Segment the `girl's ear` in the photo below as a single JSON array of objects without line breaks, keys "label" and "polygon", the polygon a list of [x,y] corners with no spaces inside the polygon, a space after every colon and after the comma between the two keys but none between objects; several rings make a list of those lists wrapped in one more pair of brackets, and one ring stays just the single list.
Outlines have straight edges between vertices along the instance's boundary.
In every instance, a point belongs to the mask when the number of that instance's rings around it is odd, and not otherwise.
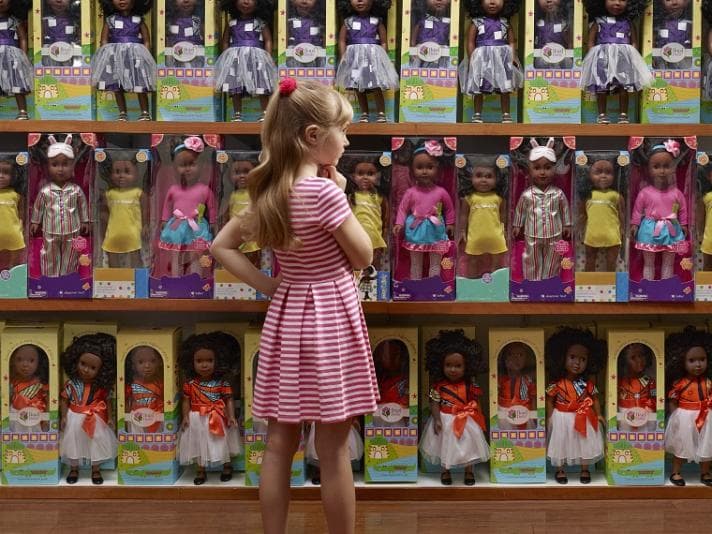
[{"label": "girl's ear", "polygon": [[322,129],[318,126],[313,124],[306,127],[304,135],[305,136],[305,140],[308,145],[313,147],[317,145],[319,140],[319,134]]}]

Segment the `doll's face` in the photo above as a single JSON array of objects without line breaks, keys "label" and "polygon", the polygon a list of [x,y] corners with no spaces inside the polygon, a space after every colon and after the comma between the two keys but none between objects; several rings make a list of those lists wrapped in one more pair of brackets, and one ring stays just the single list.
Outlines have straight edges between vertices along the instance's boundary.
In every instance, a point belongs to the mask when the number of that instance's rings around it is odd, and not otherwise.
[{"label": "doll's face", "polygon": [[463,379],[465,372],[465,358],[461,353],[456,352],[445,355],[443,362],[443,373],[446,379],[451,382],[456,382]]},{"label": "doll's face", "polygon": [[86,352],[81,354],[77,363],[77,369],[78,377],[83,381],[89,383],[94,381],[98,374],[102,366],[102,359],[96,354]]},{"label": "doll's face", "polygon": [[254,164],[252,162],[245,160],[237,160],[232,163],[231,170],[231,181],[235,189],[243,189],[247,187],[247,178],[250,171],[254,168]]},{"label": "doll's face", "polygon": [[374,189],[380,178],[380,173],[376,165],[371,162],[360,162],[355,165],[353,176],[353,180],[360,191],[371,191]]},{"label": "doll's face", "polygon": [[19,379],[24,380],[32,378],[37,372],[39,364],[39,354],[36,348],[30,345],[25,345],[16,350],[12,358],[13,363],[12,366],[14,376]]},{"label": "doll's face", "polygon": [[689,0],[662,0],[662,5],[663,9],[667,15],[671,16],[676,17],[682,16],[686,9],[689,3]]},{"label": "doll's face", "polygon": [[402,369],[402,356],[400,347],[398,343],[386,341],[384,348],[381,353],[381,366],[384,372],[388,375],[395,375],[400,373]]},{"label": "doll's face", "polygon": [[191,185],[197,180],[198,174],[198,154],[190,150],[183,150],[174,156],[174,164],[179,181],[182,186]]},{"label": "doll's face", "polygon": [[450,4],[450,0],[426,0],[426,8],[429,13],[440,15],[444,14],[449,8]]},{"label": "doll's face", "polygon": [[204,379],[212,377],[215,369],[215,355],[212,350],[201,348],[194,353],[194,370],[199,377]]},{"label": "doll's face", "polygon": [[0,0],[0,14],[5,14],[9,12],[10,8],[10,1],[12,0]]},{"label": "doll's face", "polygon": [[54,183],[58,185],[63,185],[70,181],[73,177],[74,167],[74,160],[69,158],[65,154],[60,154],[48,160],[48,171],[49,179]]},{"label": "doll's face", "polygon": [[356,14],[360,15],[364,15],[369,13],[372,6],[373,0],[350,0],[350,3]]},{"label": "doll's face", "polygon": [[183,16],[187,16],[193,14],[197,1],[198,0],[175,0],[175,6],[179,14]]},{"label": "doll's face", "polygon": [[707,355],[703,347],[698,346],[689,348],[684,358],[685,369],[688,374],[695,377],[703,375],[707,369]]},{"label": "doll's face", "polygon": [[625,13],[627,6],[627,0],[605,0],[605,9],[608,14],[615,16],[619,16]]},{"label": "doll's face", "polygon": [[111,169],[110,180],[114,187],[121,188],[129,187],[135,184],[137,180],[138,174],[136,166],[132,161],[126,160],[121,160],[119,161],[113,161]]},{"label": "doll's face", "polygon": [[437,181],[439,170],[439,163],[437,159],[424,152],[420,152],[413,157],[412,164],[412,169],[413,177],[417,185],[428,187]]},{"label": "doll's face", "polygon": [[558,12],[561,4],[561,0],[537,0],[539,7],[543,13],[553,14]]},{"label": "doll's face", "polygon": [[545,158],[540,158],[537,160],[529,162],[529,171],[531,178],[533,184],[541,189],[545,189],[552,183],[555,173],[554,163]]},{"label": "doll's face", "polygon": [[59,15],[67,13],[69,9],[70,0],[47,0],[47,4],[49,8],[54,14]]},{"label": "doll's face", "polygon": [[0,161],[0,188],[5,188],[10,187],[13,178],[14,172],[14,167],[12,163],[8,161]]},{"label": "doll's face", "polygon": [[614,171],[612,163],[606,160],[599,160],[592,164],[590,171],[590,179],[594,188],[598,190],[604,190],[609,188],[613,184],[614,176]]},{"label": "doll's face", "polygon": [[570,378],[579,376],[585,372],[587,366],[589,355],[589,351],[585,346],[578,344],[574,344],[569,347],[566,352],[564,366],[565,364],[565,369]]},{"label": "doll's face", "polygon": [[235,0],[235,5],[238,12],[243,15],[250,15],[254,13],[256,9],[256,0]]},{"label": "doll's face", "polygon": [[627,369],[627,373],[631,376],[640,376],[645,370],[647,362],[647,352],[645,346],[639,343],[635,343],[628,346],[626,349],[624,357],[625,359],[625,368]]},{"label": "doll's face", "polygon": [[474,168],[472,173],[471,182],[476,192],[484,193],[494,190],[496,185],[496,176],[495,169],[491,167],[480,166]]},{"label": "doll's face", "polygon": [[675,164],[672,155],[664,151],[653,153],[648,162],[648,171],[649,175],[652,180],[654,187],[660,190],[664,190],[668,188],[672,182],[675,171]]},{"label": "doll's face", "polygon": [[528,355],[527,347],[521,343],[514,343],[509,346],[504,358],[504,366],[508,374],[513,375],[517,375],[521,373],[525,366]]},{"label": "doll's face", "polygon": [[486,15],[492,16],[497,15],[502,11],[504,0],[481,0],[481,5],[483,10]]},{"label": "doll's face", "polygon": [[124,14],[128,13],[132,11],[134,6],[134,0],[111,0],[114,7],[119,13]]},{"label": "doll's face", "polygon": [[159,369],[161,368],[162,362],[155,350],[149,347],[139,347],[134,352],[132,356],[132,363],[135,376],[144,380],[149,380],[157,378]]},{"label": "doll's face", "polygon": [[295,7],[298,15],[303,16],[310,14],[314,8],[316,4],[316,0],[291,0],[291,4]]}]

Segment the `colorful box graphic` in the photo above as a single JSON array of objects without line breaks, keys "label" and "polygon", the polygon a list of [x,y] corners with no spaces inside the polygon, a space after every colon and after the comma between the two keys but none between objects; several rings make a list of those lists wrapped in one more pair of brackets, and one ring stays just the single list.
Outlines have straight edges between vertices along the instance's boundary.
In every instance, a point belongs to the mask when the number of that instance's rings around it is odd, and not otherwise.
[{"label": "colorful box graphic", "polygon": [[27,222],[28,213],[26,209],[28,192],[28,172],[29,156],[27,152],[0,152],[0,175],[10,178],[7,186],[0,191],[0,201],[3,206],[3,219],[2,224],[5,228],[0,253],[0,298],[27,298],[27,254],[28,230],[29,226]]}]

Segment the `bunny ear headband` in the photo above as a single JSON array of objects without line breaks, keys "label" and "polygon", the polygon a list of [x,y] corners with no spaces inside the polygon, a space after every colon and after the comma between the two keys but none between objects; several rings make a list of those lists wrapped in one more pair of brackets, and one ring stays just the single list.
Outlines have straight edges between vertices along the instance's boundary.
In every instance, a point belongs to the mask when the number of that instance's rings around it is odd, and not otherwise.
[{"label": "bunny ear headband", "polygon": [[50,144],[47,150],[47,155],[48,159],[52,159],[60,155],[64,155],[70,159],[74,159],[74,151],[72,145],[72,135],[68,134],[63,142],[58,142],[53,135],[47,136]]},{"label": "bunny ear headband", "polygon": [[545,146],[540,146],[535,138],[531,138],[530,142],[532,149],[529,154],[529,161],[533,162],[542,158],[546,159],[555,164],[557,160],[555,152],[553,148],[555,141],[553,137],[550,137]]}]

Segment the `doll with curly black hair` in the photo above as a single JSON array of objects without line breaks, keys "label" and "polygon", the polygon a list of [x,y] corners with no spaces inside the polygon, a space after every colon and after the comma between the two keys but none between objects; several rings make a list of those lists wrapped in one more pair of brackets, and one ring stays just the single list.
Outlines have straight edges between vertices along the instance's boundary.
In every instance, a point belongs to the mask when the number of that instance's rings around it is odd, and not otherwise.
[{"label": "doll with curly black hair", "polygon": [[547,340],[545,347],[548,386],[546,390],[546,410],[549,441],[546,455],[556,469],[555,480],[562,485],[569,481],[564,470],[565,465],[581,465],[580,482],[587,485],[591,480],[589,466],[604,457],[602,426],[605,422],[601,414],[598,390],[592,378],[602,365],[606,343],[597,339],[590,331],[578,328],[562,327]]},{"label": "doll with curly black hair", "polygon": [[698,164],[697,169],[697,191],[698,199],[695,213],[697,231],[702,233],[700,250],[703,256],[703,270],[707,271],[712,270],[712,162],[705,165]]},{"label": "doll with curly black hair", "polygon": [[[535,373],[536,361],[532,349],[523,342],[512,342],[505,346],[498,359],[497,379],[498,399],[497,427],[502,430],[513,429],[524,429],[533,428],[536,423],[536,417],[531,418],[532,413],[536,414],[536,382]],[[529,416],[526,422],[520,422],[521,407],[525,409]]]},{"label": "doll with curly black hair", "polygon": [[235,354],[222,336],[211,334],[196,334],[186,339],[181,346],[179,362],[185,380],[183,384],[181,436],[179,441],[180,461],[181,465],[197,464],[196,475],[194,479],[194,485],[204,484],[206,480],[206,467],[222,466],[220,480],[224,482],[231,480],[233,471],[230,459],[241,451],[232,388],[228,380],[230,375],[238,364],[239,354]]},{"label": "doll with curly black hair", "polygon": [[680,472],[683,462],[688,461],[700,464],[700,481],[707,486],[712,486],[712,420],[709,416],[709,411],[712,406],[712,368],[709,364],[709,359],[712,354],[712,335],[688,325],[682,332],[669,335],[665,341],[666,364],[667,399],[670,412],[665,432],[665,450],[673,455],[670,481],[676,486],[685,486],[685,481]]},{"label": "doll with curly black hair", "polygon": [[[540,52],[546,45],[555,44],[567,51],[572,48],[572,22],[573,0],[538,0],[535,6],[534,49]],[[550,58],[534,55],[534,67],[539,69],[548,68],[569,69],[572,65],[572,57],[562,57],[558,62],[551,62]]]},{"label": "doll with curly black hair", "polygon": [[618,123],[629,123],[628,110],[629,93],[638,92],[652,83],[653,78],[638,50],[639,43],[635,28],[635,20],[643,14],[649,0],[585,0],[584,4],[589,18],[588,51],[583,62],[580,85],[585,91],[596,94],[598,109],[597,123],[607,125],[610,121],[607,114],[607,98],[609,94],[618,93],[620,102],[620,113]]},{"label": "doll with curly black hair", "polygon": [[[324,0],[289,0],[287,15],[287,40],[286,63],[288,67],[324,67],[326,59],[324,40],[325,28],[325,11]],[[295,54],[298,46],[310,45],[316,53],[315,57]]]},{"label": "doll with curly black hair", "polygon": [[[641,343],[631,343],[623,348],[618,358],[617,398],[618,406],[618,412],[623,415],[618,417],[618,430],[633,431],[638,430],[653,431],[655,427],[656,399],[656,379],[647,374],[648,370],[654,367],[655,361],[653,351],[648,345]],[[648,416],[647,421],[640,425],[634,426],[630,424],[635,418],[636,412],[644,410]]]},{"label": "doll with curly black hair", "polygon": [[517,13],[521,4],[520,0],[469,0],[467,7],[472,21],[467,34],[466,44],[467,56],[459,65],[459,76],[462,93],[473,95],[474,110],[472,122],[482,123],[483,98],[485,94],[500,93],[502,123],[512,123],[510,111],[510,94],[522,87],[524,78],[517,56],[515,36],[509,19]]},{"label": "doll with curly black hair", "polygon": [[13,95],[18,109],[17,120],[29,120],[26,102],[26,95],[32,91],[33,83],[33,69],[28,57],[28,39],[26,22],[31,4],[29,0],[6,0],[0,4],[0,96]]},{"label": "doll with curly black hair", "polygon": [[26,193],[25,172],[16,162],[16,154],[2,154],[0,158],[0,271],[9,270],[25,262],[25,242],[23,217],[25,216],[24,206],[25,202],[24,194]]},{"label": "doll with curly black hair", "polygon": [[702,0],[702,15],[707,23],[708,27],[704,49],[707,55],[706,67],[703,82],[703,94],[706,99],[712,99],[712,0]]},{"label": "doll with curly black hair", "polygon": [[489,460],[489,448],[484,434],[486,424],[480,403],[482,391],[475,382],[475,374],[482,370],[483,349],[478,342],[465,336],[464,330],[441,330],[437,336],[426,343],[426,365],[430,380],[430,400],[431,416],[425,426],[420,445],[421,453],[432,463],[441,465],[441,484],[452,485],[451,468],[464,466],[464,483],[469,486],[475,484],[473,465]]},{"label": "doll with curly black hair", "polygon": [[125,92],[136,93],[141,111],[139,121],[151,121],[147,94],[156,90],[157,66],[151,53],[150,34],[143,17],[151,8],[154,3],[150,0],[101,0],[101,7],[104,19],[100,42],[101,46],[92,59],[91,65],[92,71],[91,83],[100,91],[110,91],[114,93],[119,112],[118,121],[128,120]]},{"label": "doll with curly black hair", "polygon": [[87,461],[91,462],[91,479],[93,484],[103,484],[103,479],[100,469],[100,464],[115,457],[117,453],[117,441],[115,433],[115,423],[113,418],[111,393],[116,377],[116,339],[108,334],[99,333],[84,335],[76,338],[61,356],[62,365],[66,374],[69,378],[60,394],[60,455],[63,462],[69,464],[69,472],[66,479],[67,483],[74,484],[78,479],[80,462]]},{"label": "doll with curly black hair", "polygon": [[[9,367],[10,371],[10,391],[9,428],[11,432],[40,432],[48,430],[48,412],[49,364],[47,354],[38,346],[31,344],[25,344],[14,350],[10,357]],[[28,408],[33,408],[41,414],[40,422],[31,426],[27,426],[25,421],[17,415],[19,411]]]}]

